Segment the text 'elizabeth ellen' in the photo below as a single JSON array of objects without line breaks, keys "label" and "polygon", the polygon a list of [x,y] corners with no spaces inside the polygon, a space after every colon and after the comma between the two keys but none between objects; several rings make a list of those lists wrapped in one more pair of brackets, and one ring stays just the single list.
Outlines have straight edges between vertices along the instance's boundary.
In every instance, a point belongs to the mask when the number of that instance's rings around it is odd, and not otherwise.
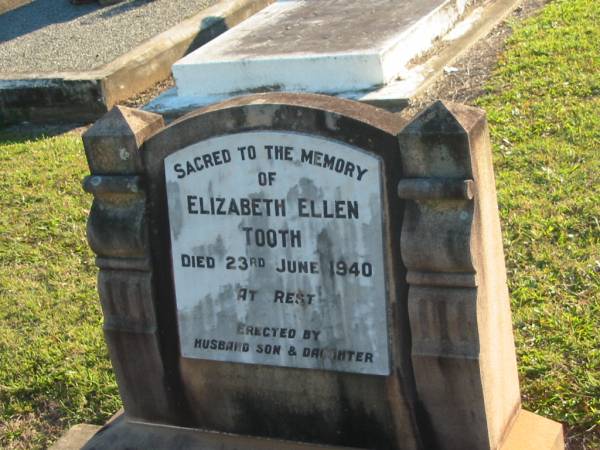
[{"label": "text 'elizabeth ellen'", "polygon": [[[245,216],[286,217],[289,212],[290,206],[286,200],[281,198],[239,198],[207,197],[187,195],[187,214]],[[299,197],[290,207],[295,210],[290,214],[302,218],[359,219],[359,205],[357,200],[313,200]]]}]

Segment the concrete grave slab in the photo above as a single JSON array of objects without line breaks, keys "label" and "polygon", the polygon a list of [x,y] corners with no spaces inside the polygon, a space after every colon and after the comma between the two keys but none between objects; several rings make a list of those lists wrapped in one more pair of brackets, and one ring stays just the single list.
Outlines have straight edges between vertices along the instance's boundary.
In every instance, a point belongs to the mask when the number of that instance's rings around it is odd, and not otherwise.
[{"label": "concrete grave slab", "polygon": [[464,11],[466,0],[410,0],[399,2],[376,0],[366,3],[360,0],[326,0],[322,1],[287,1],[275,3],[244,23],[200,49],[193,52],[173,65],[173,72],[180,96],[213,96],[260,90],[301,91],[331,93],[366,90],[389,83],[401,73],[407,62],[430,47],[433,40],[447,32]]},{"label": "concrete grave slab", "polygon": [[[117,444],[131,449],[144,448],[168,448],[175,438],[180,442],[179,447],[193,447],[205,450],[226,450],[242,448],[256,450],[280,450],[282,443],[278,441],[190,430],[185,430],[169,427],[156,428],[143,423],[128,423],[122,412],[104,427],[106,434],[97,434],[101,427],[83,424],[75,425],[58,441],[49,450],[92,450],[115,445],[113,440],[116,435],[121,441]],[[525,410],[520,410],[499,450],[564,450],[564,436],[561,424],[542,417]],[[290,442],[285,442],[285,450],[307,450],[307,445]],[[312,445],[310,449],[343,450],[338,447]]]},{"label": "concrete grave slab", "polygon": [[[69,13],[57,12],[54,20],[47,20],[44,8],[57,9],[56,1],[40,0],[0,16],[0,87],[0,124],[21,121],[51,122],[70,121],[84,122],[96,119],[117,103],[134,95],[169,77],[172,64],[188,52],[209,41],[269,4],[273,0],[223,0],[205,9],[210,2],[199,2],[196,7],[199,12],[184,20],[185,15],[169,19],[176,25],[161,33],[164,28],[159,15],[157,23],[147,25],[158,35],[146,31],[141,41],[123,39],[110,43],[110,33],[103,28],[103,44],[95,54],[87,51],[91,45],[86,30],[97,22],[105,23],[118,21],[124,12],[131,11],[131,2],[105,8],[92,5],[71,5],[67,2],[60,7],[74,9]],[[14,54],[29,56],[19,58],[19,64],[10,64]],[[66,28],[65,34],[53,35],[55,27]],[[36,49],[46,52],[44,58],[36,59]],[[71,52],[62,51],[68,41]],[[150,2],[147,7],[153,7],[155,2]],[[5,24],[14,23],[10,28]],[[45,38],[49,45],[43,44]]]},{"label": "concrete grave slab", "polygon": [[[426,90],[443,72],[444,67],[449,66],[473,45],[485,36],[517,7],[521,0],[488,0],[469,10],[442,38],[443,44],[439,51],[432,51],[430,56],[415,64],[411,60],[403,67],[399,76],[388,83],[370,90],[341,92],[333,95],[344,98],[356,100],[395,111],[399,111],[407,106],[410,100]],[[168,119],[178,117],[194,109],[227,99],[232,95],[236,95],[240,93],[213,95],[182,95],[180,88],[172,88],[147,104],[143,109],[161,114]],[[273,85],[264,90],[276,89]],[[281,67],[284,71],[288,64]]]}]

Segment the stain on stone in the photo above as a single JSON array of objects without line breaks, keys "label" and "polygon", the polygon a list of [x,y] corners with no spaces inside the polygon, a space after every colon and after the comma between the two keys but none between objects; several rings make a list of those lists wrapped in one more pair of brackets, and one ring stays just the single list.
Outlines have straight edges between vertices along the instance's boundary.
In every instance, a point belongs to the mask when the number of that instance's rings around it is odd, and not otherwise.
[{"label": "stain on stone", "polygon": [[176,240],[179,238],[183,224],[183,209],[180,200],[180,190],[179,183],[171,181],[167,182],[167,191],[169,210],[169,219],[170,225],[173,235]]},{"label": "stain on stone", "polygon": [[397,448],[393,439],[391,431],[384,424],[375,414],[367,409],[364,403],[355,400],[353,401],[354,396],[348,392],[348,388],[340,378],[338,384],[339,406],[339,412],[337,418],[338,422],[337,427],[340,438],[337,444],[342,445],[350,445],[354,447],[366,448],[387,449]]},{"label": "stain on stone", "polygon": [[336,131],[339,130],[339,124],[340,116],[332,113],[333,114],[326,114],[325,117],[325,124],[328,129],[332,131]]},{"label": "stain on stone", "polygon": [[323,193],[321,189],[317,187],[312,179],[304,177],[299,180],[299,186],[301,190],[300,194],[302,197],[317,200],[323,198]]}]

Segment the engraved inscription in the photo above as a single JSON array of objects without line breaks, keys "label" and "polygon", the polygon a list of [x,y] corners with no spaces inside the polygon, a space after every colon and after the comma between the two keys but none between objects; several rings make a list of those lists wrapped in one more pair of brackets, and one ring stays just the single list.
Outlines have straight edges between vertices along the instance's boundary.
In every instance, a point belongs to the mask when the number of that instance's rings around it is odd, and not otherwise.
[{"label": "engraved inscription", "polygon": [[383,375],[389,374],[386,273],[383,238],[381,162],[377,157],[350,145],[320,137],[290,132],[256,131],[216,137],[196,143],[167,157],[164,162],[170,227],[173,271],[182,357],[190,358]]}]

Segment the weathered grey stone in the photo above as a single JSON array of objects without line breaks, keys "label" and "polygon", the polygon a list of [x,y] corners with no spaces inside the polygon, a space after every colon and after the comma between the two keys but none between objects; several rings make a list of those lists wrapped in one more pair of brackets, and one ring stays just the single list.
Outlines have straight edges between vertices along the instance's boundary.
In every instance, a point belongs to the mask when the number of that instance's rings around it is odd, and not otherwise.
[{"label": "weathered grey stone", "polygon": [[94,194],[95,200],[92,206],[87,228],[89,244],[99,257],[111,257],[142,258],[146,256],[147,239],[145,219],[145,196],[141,188],[140,178],[135,176],[106,176],[94,175],[87,178],[84,182],[84,189],[88,192]]},{"label": "weathered grey stone", "polygon": [[399,193],[407,199],[402,235],[402,255],[407,268],[410,287],[408,297],[412,337],[412,361],[422,409],[431,424],[432,445],[443,449],[494,449],[499,447],[520,406],[520,397],[504,263],[488,132],[484,113],[480,110],[463,106],[437,102],[423,112],[401,131],[399,138],[405,176],[421,179],[428,178],[435,184],[452,179],[457,187],[473,179],[472,194],[466,195],[457,188],[445,192],[454,191],[454,198],[444,198],[423,181],[414,182],[412,191],[406,188],[406,179]]},{"label": "weathered grey stone", "polygon": [[[140,450],[157,449],[172,450],[197,449],[204,450],[308,450],[337,450],[348,449],[348,447],[338,447],[315,445],[307,445],[302,443],[284,442],[277,440],[256,438],[247,436],[238,436],[230,434],[216,433],[186,428],[178,428],[166,426],[157,427],[147,423],[130,421],[124,416],[120,416],[106,426],[83,446],[81,450],[96,450],[117,449]],[[58,448],[55,450],[76,450],[72,448]]]},{"label": "weathered grey stone", "polygon": [[145,209],[146,199],[142,179],[135,174],[143,172],[139,148],[147,136],[164,125],[162,117],[123,107],[115,107],[85,133],[83,139],[91,174],[84,182],[84,189],[94,195],[87,228],[88,241],[98,257],[97,264],[100,269],[98,277],[98,289],[103,310],[105,335],[123,402],[130,417],[144,417],[154,420],[166,420],[179,414],[174,405],[175,400],[169,392],[168,368],[163,359],[155,311],[155,298]]},{"label": "weathered grey stone", "polygon": [[[232,433],[354,447],[391,447],[418,448],[419,444],[411,405],[414,401],[408,349],[406,344],[408,326],[406,304],[397,302],[404,295],[402,277],[389,276],[389,306],[395,313],[387,316],[394,325],[389,330],[393,359],[390,377],[359,376],[349,373],[236,364],[187,358],[180,358],[181,381],[190,410],[193,427]],[[313,135],[352,145],[377,155],[388,163],[383,166],[384,184],[383,204],[386,211],[390,202],[398,203],[395,193],[400,176],[399,154],[395,134],[399,128],[398,117],[371,107],[322,96],[281,94],[237,99],[196,113],[172,124],[145,142],[142,153],[147,176],[148,197],[153,200],[149,215],[151,236],[164,236],[169,233],[164,175],[165,169],[164,160],[170,155],[190,145],[211,137],[264,129]],[[159,296],[167,303],[175,304],[170,258],[171,248],[166,238],[153,248]],[[386,247],[395,255],[388,269],[395,274],[401,273],[398,236],[388,230],[400,228],[400,211],[395,211],[386,216]],[[177,347],[182,336],[175,336],[176,318],[172,317],[164,326],[173,334],[170,344]]]},{"label": "weathered grey stone", "polygon": [[107,107],[103,100],[101,79],[82,79],[56,78],[49,74],[25,80],[13,80],[0,78],[0,125],[8,124],[23,121],[31,121],[47,123],[54,123],[67,120],[87,123],[97,119],[107,112]]},{"label": "weathered grey stone", "polygon": [[121,106],[115,106],[89,129],[83,136],[86,154],[91,173],[95,175],[106,175],[110,174],[127,175],[141,173],[142,169],[140,156],[138,150],[145,139],[150,135],[164,126],[164,121],[160,115],[155,114]]},{"label": "weathered grey stone", "polygon": [[[411,450],[448,449],[498,450],[506,439],[514,447],[524,423],[542,423],[546,437],[539,437],[540,450],[562,449],[560,425],[537,421],[521,410],[488,133],[484,113],[477,109],[437,102],[411,121],[367,105],[317,95],[263,94],[231,100],[196,112],[161,129],[160,118],[120,109],[111,112],[84,137],[92,174],[83,185],[95,198],[89,221],[88,237],[101,271],[97,282],[105,320],[105,333],[125,408],[125,416],[99,433],[85,446],[89,449],[296,449],[299,445]],[[186,272],[176,244],[185,220],[194,226],[188,238],[192,256],[210,255],[224,263],[227,252],[253,256],[249,243],[232,245],[244,226],[215,221],[209,207],[199,221],[185,216],[199,214],[179,191],[191,188],[195,195],[220,195],[219,183],[233,187],[238,196],[265,198],[265,191],[276,197],[276,187],[245,191],[249,182],[242,165],[223,165],[223,148],[260,142],[266,135],[297,147],[303,142],[329,149],[349,160],[356,151],[378,159],[379,170],[372,167],[368,201],[356,194],[362,205],[376,210],[369,221],[380,220],[384,251],[381,282],[385,290],[369,285],[363,301],[385,303],[384,322],[368,311],[362,317],[376,344],[389,358],[372,371],[351,365],[302,365],[287,357],[276,361],[249,353],[242,358],[197,352],[191,328],[201,338],[217,340],[229,323],[250,315],[226,284],[236,277],[225,272]],[[293,179],[299,170],[307,171],[299,185],[334,183],[318,179],[337,175],[291,156],[265,166]],[[181,298],[176,290],[182,286],[191,303],[213,305],[193,318],[190,329],[181,328]],[[341,244],[349,255],[366,242],[360,252],[371,257],[380,241],[361,238],[358,231]],[[321,327],[336,330],[342,343],[345,332],[363,324],[341,307],[345,323],[338,327],[328,315]],[[265,310],[260,315],[279,326],[295,314]],[[240,331],[226,338],[252,344],[257,338]],[[199,181],[190,185],[177,181],[199,171]],[[258,268],[244,282],[265,281]],[[340,169],[337,174],[356,184],[352,172]],[[321,284],[311,287],[326,290],[327,275],[319,273]],[[205,239],[217,230],[222,244]],[[350,281],[341,278],[335,286],[354,287]],[[285,183],[283,198],[295,191]],[[299,327],[322,317],[301,319]],[[275,253],[272,248],[261,250],[265,258]],[[225,314],[226,309],[241,311],[239,316]],[[351,304],[352,292],[341,298]],[[299,223],[293,213],[289,223]],[[124,148],[131,157],[121,158]],[[266,342],[278,342],[271,334]]]}]

